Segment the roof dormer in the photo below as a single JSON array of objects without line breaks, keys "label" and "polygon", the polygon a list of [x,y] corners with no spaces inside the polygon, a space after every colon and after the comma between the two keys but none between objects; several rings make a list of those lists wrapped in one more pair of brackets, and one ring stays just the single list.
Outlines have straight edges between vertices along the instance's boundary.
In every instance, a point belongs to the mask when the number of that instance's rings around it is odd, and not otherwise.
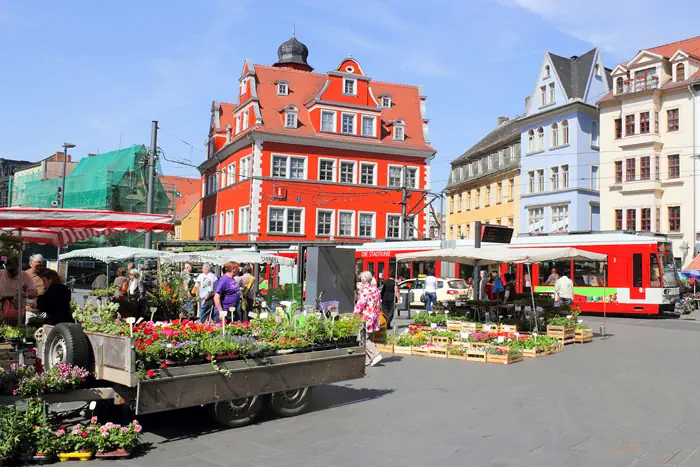
[{"label": "roof dormer", "polygon": [[277,88],[277,95],[280,96],[287,96],[289,93],[289,85],[287,81],[281,80],[276,82]]},{"label": "roof dormer", "polygon": [[361,76],[365,76],[365,75],[358,61],[349,56],[342,61],[338,66],[335,71],[348,74],[355,74]]},{"label": "roof dormer", "polygon": [[671,71],[673,82],[682,82],[688,79],[693,75],[695,70],[697,67],[692,68],[689,58],[689,54],[679,49],[670,60],[672,69]]},{"label": "roof dormer", "polygon": [[401,118],[397,118],[392,122],[393,140],[396,141],[405,141],[405,128],[406,122]]},{"label": "roof dormer", "polygon": [[390,94],[383,93],[379,95],[380,106],[383,108],[391,108],[392,104],[392,98]]},{"label": "roof dormer", "polygon": [[298,128],[298,117],[299,109],[295,105],[291,104],[286,106],[284,110],[284,116],[285,128],[294,129]]}]

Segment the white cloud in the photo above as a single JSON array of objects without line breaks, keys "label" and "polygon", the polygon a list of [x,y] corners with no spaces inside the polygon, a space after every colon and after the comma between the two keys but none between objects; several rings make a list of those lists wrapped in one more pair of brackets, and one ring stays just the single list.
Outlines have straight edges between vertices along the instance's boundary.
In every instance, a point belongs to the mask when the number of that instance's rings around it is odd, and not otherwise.
[{"label": "white cloud", "polygon": [[594,46],[599,46],[604,50],[624,60],[628,59],[639,50],[691,37],[697,35],[697,26],[694,14],[682,15],[682,11],[695,9],[692,0],[678,0],[669,8],[660,7],[657,1],[649,0],[638,0],[632,5],[628,1],[616,0],[588,0],[584,1],[562,0],[495,0],[504,5],[524,9],[545,19],[562,32]]},{"label": "white cloud", "polygon": [[448,77],[452,76],[452,72],[435,58],[429,55],[416,54],[411,56],[401,64],[401,68],[403,71],[429,77]]},{"label": "white cloud", "polygon": [[[375,50],[379,48],[379,44],[373,41],[368,37],[354,32],[350,29],[337,27],[332,27],[326,28],[327,33],[332,40],[342,43],[347,47],[348,44],[352,44],[368,50]],[[352,50],[346,50],[345,53],[352,53]]]}]

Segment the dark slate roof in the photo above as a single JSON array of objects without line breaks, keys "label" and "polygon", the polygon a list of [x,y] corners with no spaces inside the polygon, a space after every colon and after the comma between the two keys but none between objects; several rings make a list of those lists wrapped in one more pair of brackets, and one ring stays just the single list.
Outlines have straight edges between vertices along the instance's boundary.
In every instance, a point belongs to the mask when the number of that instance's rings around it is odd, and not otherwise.
[{"label": "dark slate roof", "polygon": [[452,161],[452,164],[458,164],[465,162],[473,156],[485,152],[493,147],[501,145],[508,141],[516,138],[519,139],[521,130],[523,126],[518,116],[495,128],[483,138],[464,153],[456,159]]},{"label": "dark slate roof", "polygon": [[578,57],[566,58],[550,53],[550,59],[555,69],[568,98],[577,98],[584,99],[587,86],[596,53],[595,48]]}]

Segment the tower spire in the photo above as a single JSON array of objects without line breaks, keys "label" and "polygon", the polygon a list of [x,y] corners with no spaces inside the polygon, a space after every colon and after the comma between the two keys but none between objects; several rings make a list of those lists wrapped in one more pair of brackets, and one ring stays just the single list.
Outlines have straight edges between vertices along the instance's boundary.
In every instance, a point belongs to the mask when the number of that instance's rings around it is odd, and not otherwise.
[{"label": "tower spire", "polygon": [[292,34],[291,38],[292,36],[294,39],[295,35],[295,25],[293,22]]}]

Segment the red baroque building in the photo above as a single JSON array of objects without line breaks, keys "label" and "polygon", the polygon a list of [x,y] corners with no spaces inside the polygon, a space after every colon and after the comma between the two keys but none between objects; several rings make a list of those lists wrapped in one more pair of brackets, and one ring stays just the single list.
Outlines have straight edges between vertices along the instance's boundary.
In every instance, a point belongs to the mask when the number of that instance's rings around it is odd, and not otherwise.
[{"label": "red baroque building", "polygon": [[[278,49],[279,61],[272,66],[257,65],[246,59],[243,67],[236,104],[213,102],[206,160],[199,168],[202,175],[201,234],[203,240],[232,241],[366,241],[370,239],[397,239],[406,238],[422,238],[428,235],[429,223],[427,202],[421,195],[429,190],[430,162],[436,151],[428,144],[425,98],[420,87],[374,81],[366,75],[357,60],[347,57],[334,70],[324,74],[314,73],[307,62],[308,48],[293,36]],[[406,222],[402,224],[402,188],[404,183],[408,193]]]}]

